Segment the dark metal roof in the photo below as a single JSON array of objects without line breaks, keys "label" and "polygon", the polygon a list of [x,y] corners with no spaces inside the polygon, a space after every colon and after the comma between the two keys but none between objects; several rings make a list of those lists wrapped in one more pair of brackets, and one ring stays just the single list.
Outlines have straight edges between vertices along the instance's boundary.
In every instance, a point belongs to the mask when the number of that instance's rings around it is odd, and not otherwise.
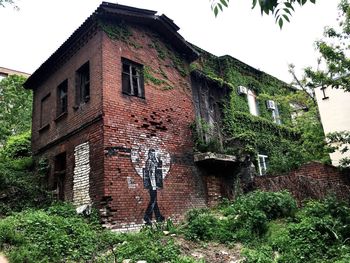
[{"label": "dark metal roof", "polygon": [[183,37],[178,33],[179,27],[170,19],[164,15],[158,16],[155,11],[137,8],[106,2],[102,2],[102,3],[91,16],[87,18],[83,24],[44,62],[28,79],[24,84],[24,87],[28,89],[33,89],[41,81],[50,75],[56,67],[56,63],[66,55],[81,36],[87,33],[94,25],[98,18],[114,19],[119,21],[122,20],[126,22],[148,26],[158,32],[174,46],[187,60],[192,61],[198,58],[199,55],[191,45],[187,43]]}]

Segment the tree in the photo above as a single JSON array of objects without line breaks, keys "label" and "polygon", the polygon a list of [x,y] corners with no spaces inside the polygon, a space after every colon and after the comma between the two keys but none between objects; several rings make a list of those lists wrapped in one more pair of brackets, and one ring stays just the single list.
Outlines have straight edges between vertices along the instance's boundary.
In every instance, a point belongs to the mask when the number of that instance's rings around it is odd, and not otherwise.
[{"label": "tree", "polygon": [[4,145],[5,141],[9,136],[21,133],[30,129],[31,127],[32,99],[32,94],[30,90],[25,90],[22,86],[26,78],[16,75],[12,75],[5,78],[0,81],[0,145]]},{"label": "tree", "polygon": [[[308,2],[315,3],[317,0],[286,0],[282,1],[274,0],[252,0],[252,10],[259,4],[261,12],[261,14],[274,15],[276,21],[282,29],[284,21],[289,22],[293,12],[295,11],[294,7],[297,3],[301,6],[305,5]],[[229,0],[211,0],[211,7],[216,17],[218,15],[219,11],[223,11],[223,7],[228,7]]]},{"label": "tree", "polygon": [[[296,81],[298,85],[310,94],[314,95],[314,89],[317,88],[329,87],[342,89],[346,92],[350,92],[350,59],[349,55],[350,47],[349,43],[350,33],[350,5],[349,0],[341,0],[338,6],[338,23],[336,27],[327,27],[324,32],[324,38],[316,42],[316,48],[320,55],[316,68],[309,67],[304,70],[304,76],[301,81]],[[349,151],[350,135],[350,131],[339,131],[326,134],[326,140],[331,152],[338,151],[343,154]],[[345,157],[341,159],[339,164],[344,167],[350,165],[350,158]],[[291,68],[291,74],[295,71]],[[294,79],[297,80],[294,73]]]},{"label": "tree", "polygon": [[341,0],[338,6],[339,13],[337,19],[338,23],[337,27],[327,27],[324,32],[324,38],[316,42],[316,49],[320,52],[320,57],[318,61],[318,65],[316,69],[309,67],[305,69],[305,79],[310,87],[326,87],[341,88],[346,91],[350,91],[350,58],[349,56],[350,46],[348,42],[350,35],[350,5],[348,0]]},{"label": "tree", "polygon": [[[342,154],[344,154],[349,151],[350,143],[350,131],[342,131],[338,132],[334,132],[327,134],[327,141],[332,151],[336,151],[337,150]],[[339,160],[339,165],[342,167],[348,167],[350,164],[350,158],[348,157],[344,157]]]},{"label": "tree", "polygon": [[13,5],[15,9],[18,9],[18,7],[16,6],[14,1],[12,0],[0,0],[0,5],[1,7],[5,7],[6,4]]}]

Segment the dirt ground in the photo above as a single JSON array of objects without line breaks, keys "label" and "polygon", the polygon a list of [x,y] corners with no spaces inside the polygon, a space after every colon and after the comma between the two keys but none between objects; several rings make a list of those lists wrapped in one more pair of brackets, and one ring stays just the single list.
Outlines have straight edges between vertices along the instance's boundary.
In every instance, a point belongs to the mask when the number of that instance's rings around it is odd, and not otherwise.
[{"label": "dirt ground", "polygon": [[187,240],[181,237],[175,237],[176,242],[178,243],[181,248],[182,254],[187,255],[185,256],[190,256],[199,260],[203,260],[207,263],[238,263],[243,261],[243,260],[240,254],[242,247],[240,244],[236,244],[232,247],[225,246],[225,245],[212,242],[200,243]]}]

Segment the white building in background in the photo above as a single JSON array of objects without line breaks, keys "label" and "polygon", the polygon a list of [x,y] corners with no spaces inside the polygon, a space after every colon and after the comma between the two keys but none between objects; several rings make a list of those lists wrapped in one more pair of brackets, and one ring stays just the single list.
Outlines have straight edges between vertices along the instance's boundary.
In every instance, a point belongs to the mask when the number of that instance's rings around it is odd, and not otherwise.
[{"label": "white building in background", "polygon": [[[350,131],[350,92],[346,92],[340,88],[338,89],[330,87],[326,87],[322,88],[316,88],[315,93],[323,126],[324,132],[326,135],[331,132],[342,131]],[[330,154],[331,161],[334,166],[339,166],[339,160],[345,157],[350,157],[350,150],[344,154],[342,154],[338,151]]]},{"label": "white building in background", "polygon": [[4,78],[10,75],[21,75],[19,76],[29,77],[30,75],[30,74],[23,72],[15,70],[9,69],[4,67],[0,67],[0,81]]}]

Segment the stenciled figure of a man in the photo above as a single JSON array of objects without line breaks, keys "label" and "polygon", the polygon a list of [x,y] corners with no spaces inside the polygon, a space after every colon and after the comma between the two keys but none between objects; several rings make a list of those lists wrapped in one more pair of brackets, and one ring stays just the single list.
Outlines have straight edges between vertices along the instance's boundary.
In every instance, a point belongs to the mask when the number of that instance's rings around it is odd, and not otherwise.
[{"label": "stenciled figure of a man", "polygon": [[163,186],[162,163],[160,156],[156,156],[156,151],[153,149],[149,149],[147,159],[145,164],[145,168],[143,168],[143,178],[144,188],[149,190],[150,198],[148,206],[145,212],[144,219],[147,225],[151,224],[153,212],[155,214],[156,222],[160,222],[164,221],[164,217],[161,214],[157,202],[157,189],[162,188]]}]

